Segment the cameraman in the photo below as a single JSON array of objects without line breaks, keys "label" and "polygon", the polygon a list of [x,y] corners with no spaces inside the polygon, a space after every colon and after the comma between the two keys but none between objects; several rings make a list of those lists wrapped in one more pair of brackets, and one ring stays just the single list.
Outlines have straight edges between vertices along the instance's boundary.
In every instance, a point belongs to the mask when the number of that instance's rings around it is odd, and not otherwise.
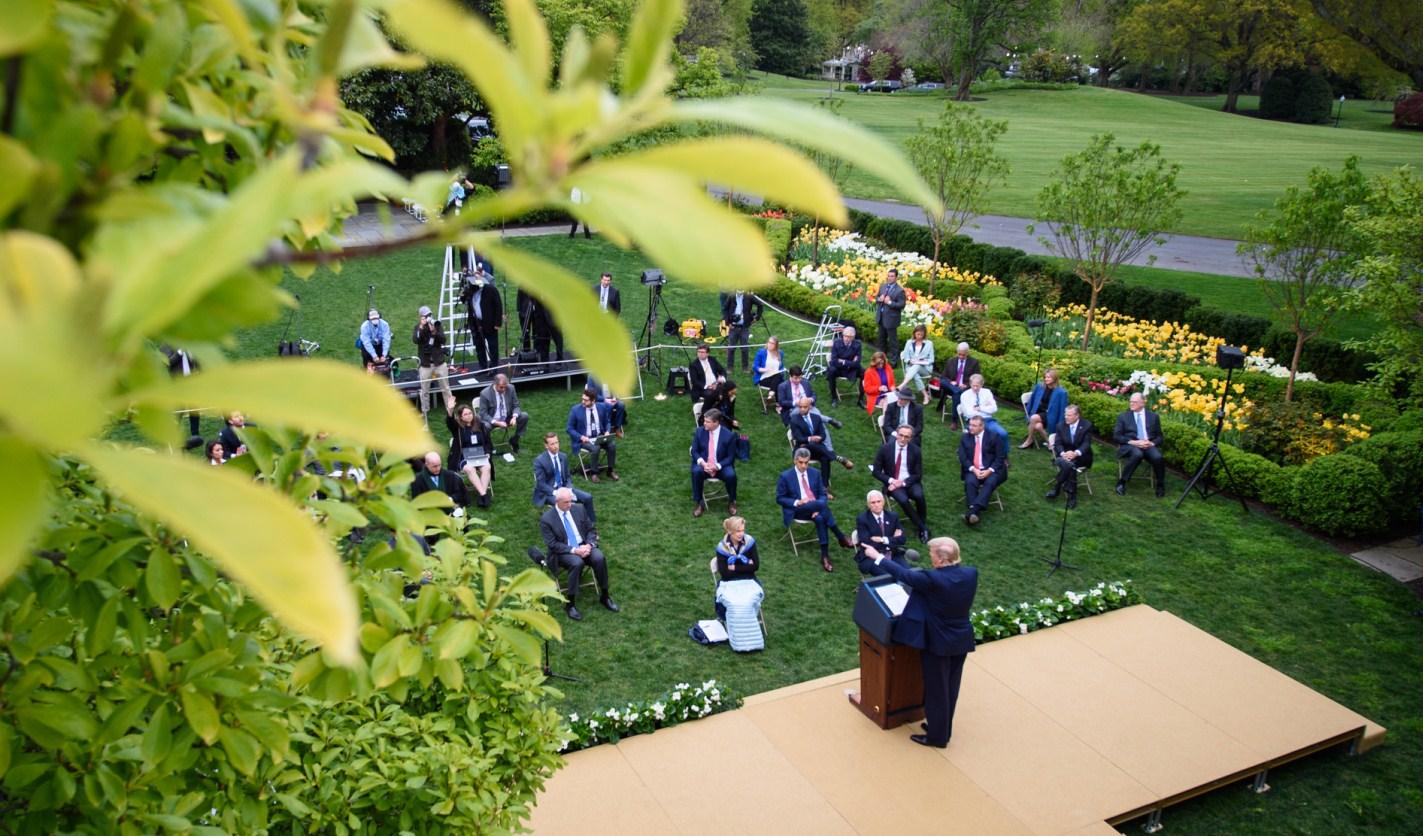
[{"label": "cameraman", "polygon": [[368,313],[367,321],[360,326],[357,344],[360,349],[364,366],[371,373],[376,365],[384,365],[389,363],[392,343],[392,333],[389,324],[382,319],[378,310],[372,308]]},{"label": "cameraman", "polygon": [[445,344],[446,340],[441,323],[431,316],[431,308],[422,305],[419,309],[419,320],[412,335],[412,340],[417,346],[420,388],[420,407],[422,415],[428,419],[430,380],[432,375],[437,379],[446,402],[453,402],[453,395],[449,383]]}]

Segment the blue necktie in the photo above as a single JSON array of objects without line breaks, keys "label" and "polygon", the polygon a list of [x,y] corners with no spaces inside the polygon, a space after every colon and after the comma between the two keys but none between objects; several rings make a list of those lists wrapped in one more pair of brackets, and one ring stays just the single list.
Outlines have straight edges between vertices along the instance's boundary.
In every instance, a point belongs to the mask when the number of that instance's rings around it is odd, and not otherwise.
[{"label": "blue necktie", "polygon": [[805,418],[805,422],[809,433],[813,433],[813,424],[811,419],[808,413]]},{"label": "blue necktie", "polygon": [[567,511],[561,512],[567,537],[568,545],[570,549],[574,548],[581,544],[577,533],[572,523],[570,514]]},{"label": "blue necktie", "polygon": [[559,466],[558,457],[550,454],[550,456],[555,472],[555,487],[563,487],[563,480],[562,471]]}]

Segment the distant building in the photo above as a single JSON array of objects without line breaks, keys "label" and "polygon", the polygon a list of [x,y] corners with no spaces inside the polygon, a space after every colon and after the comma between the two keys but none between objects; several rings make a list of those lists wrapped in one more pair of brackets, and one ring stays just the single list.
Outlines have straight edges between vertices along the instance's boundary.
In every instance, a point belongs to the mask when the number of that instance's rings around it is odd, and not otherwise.
[{"label": "distant building", "polygon": [[822,62],[822,79],[850,83],[858,80],[862,67],[868,60],[869,50],[864,44],[844,47],[840,56]]}]

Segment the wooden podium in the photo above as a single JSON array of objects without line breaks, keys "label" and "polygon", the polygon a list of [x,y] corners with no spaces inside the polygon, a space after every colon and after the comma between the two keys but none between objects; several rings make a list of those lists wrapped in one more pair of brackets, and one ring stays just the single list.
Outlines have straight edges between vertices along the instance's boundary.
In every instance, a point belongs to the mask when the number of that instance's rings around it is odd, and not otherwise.
[{"label": "wooden podium", "polygon": [[865,715],[884,730],[923,718],[923,686],[919,650],[892,642],[890,636],[896,615],[885,601],[885,597],[877,588],[897,583],[887,575],[863,580],[858,591],[854,615],[859,629],[860,691],[848,697]]}]

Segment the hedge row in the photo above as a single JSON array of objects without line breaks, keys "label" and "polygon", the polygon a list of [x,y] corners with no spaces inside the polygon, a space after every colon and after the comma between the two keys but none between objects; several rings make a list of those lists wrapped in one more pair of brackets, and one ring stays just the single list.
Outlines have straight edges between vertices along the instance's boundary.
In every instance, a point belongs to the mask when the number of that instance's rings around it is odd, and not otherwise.
[{"label": "hedge row", "polygon": [[[1198,332],[1220,337],[1230,344],[1264,348],[1268,355],[1278,358],[1292,357],[1295,334],[1274,325],[1270,320],[1206,307],[1198,297],[1173,289],[1159,289],[1119,283],[1106,284],[1099,296],[1098,304],[1119,313],[1146,320],[1179,322]],[[1017,277],[1031,273],[1049,278],[1059,290],[1061,304],[1086,304],[1090,298],[1090,287],[1067,268],[1015,248],[978,243],[966,236],[957,236],[943,243],[939,259],[958,268],[993,275],[1010,287]],[[1368,364],[1376,358],[1364,352],[1347,349],[1339,342],[1318,337],[1305,344],[1301,366],[1327,381],[1355,382],[1369,378]],[[852,229],[898,250],[933,256],[933,242],[927,228],[911,222],[881,217],[857,210],[849,210]]]}]

